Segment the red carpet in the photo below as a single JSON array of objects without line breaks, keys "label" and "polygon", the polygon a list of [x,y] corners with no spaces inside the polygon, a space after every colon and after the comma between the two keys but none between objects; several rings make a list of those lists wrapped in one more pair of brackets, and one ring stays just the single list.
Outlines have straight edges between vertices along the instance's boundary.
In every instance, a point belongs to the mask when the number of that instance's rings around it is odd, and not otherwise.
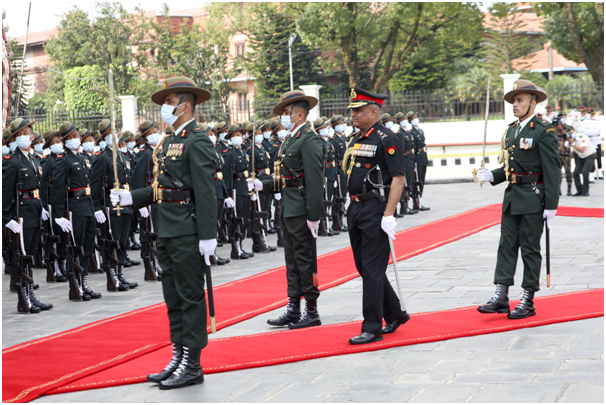
[{"label": "red carpet", "polygon": [[[28,402],[51,390],[165,347],[169,344],[168,324],[165,305],[161,303],[19,345],[3,350],[3,402]],[[286,301],[286,281],[284,275],[285,267],[280,267],[260,274],[215,287],[215,301],[218,330],[284,305]],[[394,245],[400,261],[470,235],[500,223],[500,204],[493,204],[399,232]],[[324,290],[358,277],[349,247],[321,256],[318,260],[320,289]],[[242,302],[246,303],[247,312],[242,312]],[[40,362],[41,355],[45,360],[44,364]]]},{"label": "red carpet", "polygon": [[593,208],[571,207],[559,207],[557,211],[557,215],[560,216],[585,217],[595,217],[604,218],[604,208]]},{"label": "red carpet", "polygon": [[[592,290],[539,297],[535,301],[538,315],[522,320],[508,320],[504,314],[479,314],[475,306],[442,311],[413,314],[411,320],[392,335],[385,335],[384,341],[368,345],[352,346],[347,343],[349,338],[360,333],[360,322],[327,325],[303,330],[282,331],[211,340],[202,355],[202,365],[206,374],[268,366],[324,357],[379,350],[401,346],[439,341],[468,336],[502,332],[511,330],[604,316],[604,289]],[[161,370],[171,358],[171,347],[166,347],[115,367],[93,375],[47,393],[47,395],[145,382],[147,373]],[[517,305],[517,300],[511,306]]]}]

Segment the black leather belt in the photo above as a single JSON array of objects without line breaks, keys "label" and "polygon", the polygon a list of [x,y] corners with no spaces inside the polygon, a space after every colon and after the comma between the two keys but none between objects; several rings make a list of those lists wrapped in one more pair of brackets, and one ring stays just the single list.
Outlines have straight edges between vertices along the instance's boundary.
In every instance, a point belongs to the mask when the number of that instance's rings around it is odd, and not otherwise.
[{"label": "black leather belt", "polygon": [[20,198],[27,199],[38,199],[40,198],[39,193],[39,189],[34,189],[36,190],[27,190],[21,191],[20,196]]},{"label": "black leather belt", "polygon": [[330,169],[335,167],[335,162],[333,161],[329,162],[327,162],[325,166],[326,169]]},{"label": "black leather belt", "polygon": [[246,171],[238,172],[233,174],[233,177],[234,179],[247,178],[249,177],[249,174],[247,170]]},{"label": "black leather belt", "polygon": [[[282,187],[285,188],[295,187],[299,187],[299,183],[297,180],[294,176],[283,176],[281,177],[282,181]],[[304,172],[300,176],[301,181],[303,186],[305,186]]]},{"label": "black leather belt", "polygon": [[405,151],[405,155],[410,155],[414,154],[414,151],[411,149]]},{"label": "black leather belt", "polygon": [[68,191],[68,195],[70,198],[74,198],[79,197],[90,195],[91,193],[90,187],[82,187],[84,188],[73,189]]},{"label": "black leather belt", "polygon": [[223,173],[221,172],[216,172],[214,180],[216,181],[218,180],[222,180],[223,178]]},{"label": "black leather belt", "polygon": [[420,148],[415,150],[415,154],[421,153],[425,152],[425,148]]},{"label": "black leather belt", "polygon": [[265,174],[269,175],[270,173],[270,172],[269,168],[265,167],[266,168],[256,168],[255,171],[258,174]]},{"label": "black leather belt", "polygon": [[377,197],[373,193],[369,192],[366,192],[368,193],[358,194],[350,194],[350,197],[352,201],[357,202],[361,202],[366,201]]},{"label": "black leather belt", "polygon": [[190,202],[193,200],[191,190],[181,190],[165,188],[158,187],[158,191],[161,192],[161,198],[158,199],[163,202]]},{"label": "black leather belt", "polygon": [[508,177],[508,181],[509,181],[513,184],[534,184],[532,183],[540,184],[544,183],[543,174],[541,173],[529,175],[527,174],[514,173],[510,173]]}]

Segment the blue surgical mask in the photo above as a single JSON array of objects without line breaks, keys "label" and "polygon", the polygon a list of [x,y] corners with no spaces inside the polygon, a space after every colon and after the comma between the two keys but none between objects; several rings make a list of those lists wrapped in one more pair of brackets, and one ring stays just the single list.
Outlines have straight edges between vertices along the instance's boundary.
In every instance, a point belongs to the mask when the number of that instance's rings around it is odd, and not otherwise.
[{"label": "blue surgical mask", "polygon": [[584,121],[585,119],[584,115],[583,117],[582,115],[580,118],[580,121]]},{"label": "blue surgical mask", "polygon": [[99,144],[100,150],[104,150],[105,149],[107,145],[105,141],[100,141]]},{"label": "blue surgical mask", "polygon": [[10,148],[8,146],[4,145],[2,145],[2,154],[5,155],[9,154],[10,152]]},{"label": "blue surgical mask", "polygon": [[106,146],[111,148],[113,145],[113,136],[115,135],[110,134],[105,137]]},{"label": "blue surgical mask", "polygon": [[263,135],[255,135],[255,143],[257,144],[261,144],[263,140]]},{"label": "blue surgical mask", "polygon": [[277,135],[280,140],[283,140],[288,136],[289,132],[289,131],[284,129],[279,131],[278,131]]},{"label": "blue surgical mask", "polygon": [[219,135],[219,139],[224,142],[226,141],[226,138],[227,132],[225,132],[220,134]]},{"label": "blue surgical mask", "polygon": [[210,140],[213,142],[213,145],[216,145],[216,141],[217,139],[215,135],[209,135]]},{"label": "blue surgical mask", "polygon": [[416,126],[420,125],[419,124],[419,120],[420,119],[416,118],[412,120],[411,125]]},{"label": "blue surgical mask", "polygon": [[161,112],[161,117],[164,122],[168,125],[173,125],[177,120],[179,116],[183,114],[183,112],[180,114],[176,116],[173,113],[176,109],[177,108],[184,104],[182,103],[175,107],[167,104],[162,105]]},{"label": "blue surgical mask", "polygon": [[95,148],[94,142],[90,141],[92,142],[86,142],[82,144],[83,150],[83,151],[87,153],[92,153],[94,150],[94,146]]},{"label": "blue surgical mask", "polygon": [[30,147],[31,145],[31,135],[23,135],[16,137],[17,146],[21,149],[26,149]]},{"label": "blue surgical mask", "polygon": [[240,146],[242,144],[243,140],[243,138],[241,137],[232,137],[231,139],[230,137],[231,143],[232,145],[236,147]]},{"label": "blue surgical mask", "polygon": [[266,139],[270,139],[271,135],[271,131],[266,131],[268,132],[263,132],[263,138]]},{"label": "blue surgical mask", "polygon": [[69,149],[73,151],[75,151],[80,147],[81,141],[79,138],[73,138],[75,139],[70,139],[65,142],[65,146]]},{"label": "blue surgical mask", "polygon": [[246,134],[243,134],[243,138],[244,140],[248,138],[249,138],[249,134],[248,133],[244,133]]},{"label": "blue surgical mask", "polygon": [[127,148],[131,150],[133,150],[136,144],[136,142],[128,142],[127,144]]},{"label": "blue surgical mask", "polygon": [[9,144],[9,148],[11,152],[14,152],[16,150],[17,146],[17,142],[15,141],[10,143]]},{"label": "blue surgical mask", "polygon": [[160,136],[162,136],[158,133],[154,133],[147,136],[147,140],[148,144],[154,146],[158,144],[160,140]]},{"label": "blue surgical mask", "polygon": [[120,152],[125,153],[127,152],[127,147],[122,147],[117,149],[121,150],[120,151]]},{"label": "blue surgical mask", "polygon": [[43,152],[43,144],[41,143],[37,143],[39,144],[34,145],[34,151],[40,154],[44,153]]},{"label": "blue surgical mask", "polygon": [[290,116],[288,115],[283,115],[280,117],[282,126],[286,129],[288,130],[292,130],[294,128],[294,124],[292,121],[291,117],[294,116],[300,115],[300,113],[298,113]]},{"label": "blue surgical mask", "polygon": [[323,137],[329,136],[328,135],[329,129],[327,128],[323,128],[319,130],[319,135]]},{"label": "blue surgical mask", "polygon": [[61,143],[57,143],[50,146],[50,149],[53,154],[59,154],[63,152],[63,146]]}]

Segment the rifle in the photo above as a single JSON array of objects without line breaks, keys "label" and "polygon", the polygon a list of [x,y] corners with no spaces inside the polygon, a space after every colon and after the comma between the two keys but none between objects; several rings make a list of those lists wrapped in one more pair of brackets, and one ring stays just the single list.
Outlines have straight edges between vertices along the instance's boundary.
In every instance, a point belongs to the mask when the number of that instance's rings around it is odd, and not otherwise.
[{"label": "rifle", "polygon": [[414,176],[412,184],[413,209],[418,210],[420,209],[421,205],[420,200],[421,195],[422,197],[422,192],[420,191],[419,186],[422,185],[422,182],[418,180],[418,176],[417,171],[415,166],[414,172]]},{"label": "rifle", "polygon": [[[65,233],[66,253],[67,253],[66,270],[67,271],[71,294],[69,298],[72,301],[83,301],[83,293],[80,281],[83,269],[80,265],[78,258],[84,254],[83,246],[76,246],[73,234],[73,230]],[[65,194],[66,200],[65,213],[64,217],[72,224],[72,214],[69,208],[69,191],[71,182],[69,176],[69,167],[66,167],[67,173],[67,182]]]},{"label": "rifle", "polygon": [[281,207],[281,200],[277,200],[276,203],[276,212],[278,213],[274,222],[274,227],[276,231],[277,237],[277,246],[279,247],[283,247],[284,245],[283,238],[283,234],[281,222],[280,215],[279,215]]},{"label": "rifle", "polygon": [[140,233],[140,241],[145,272],[144,279],[146,281],[159,281],[160,279],[151,258],[156,256],[155,242],[157,238],[157,233],[154,232],[153,227],[153,223],[151,220],[151,206],[149,206],[149,215],[147,218],[139,217]]},{"label": "rifle", "polygon": [[326,142],[323,160],[323,180],[324,188],[323,192],[324,194],[322,211],[321,218],[318,230],[318,236],[328,236],[327,227],[328,208],[332,203],[328,200],[327,193],[327,180],[325,176],[325,169],[328,156],[328,148],[329,142],[327,139]]},{"label": "rifle", "polygon": [[60,235],[54,235],[51,223],[52,219],[52,207],[49,203],[47,207],[49,214],[49,219],[43,223],[42,241],[44,250],[44,261],[47,272],[46,281],[49,282],[55,282],[55,270],[52,263],[60,259],[55,251],[55,247],[56,243],[60,243]]},{"label": "rifle", "polygon": [[23,235],[23,219],[19,215],[20,197],[22,190],[21,167],[21,155],[19,155],[19,162],[18,181],[16,191],[16,216],[22,231],[16,234],[7,229],[7,239],[11,240],[14,254],[14,261],[11,270],[16,274],[16,278],[13,283],[18,296],[18,306],[17,308],[19,313],[30,313],[31,303],[29,299],[29,294],[26,298],[23,288],[23,279],[30,285],[34,282],[29,276],[28,271],[28,266],[33,265],[34,259],[32,255],[25,254]]},{"label": "rifle", "polygon": [[[270,215],[266,212],[261,210],[258,192],[253,190],[251,194],[251,199],[252,207],[251,205],[252,223],[253,227],[252,231],[257,243],[260,252],[265,252],[269,251],[265,241],[265,233],[268,229],[262,220],[263,219],[268,219]],[[256,121],[253,125],[253,130],[252,149],[251,153],[252,157],[252,179],[256,179],[255,156],[255,143],[254,138],[256,130]]]},{"label": "rifle", "polygon": [[[232,192],[234,203],[234,207],[230,208],[229,231],[229,240],[228,240],[231,244],[232,249],[231,256],[234,257],[239,257],[239,250],[236,244],[242,235],[239,229],[239,225],[244,224],[243,218],[237,216],[236,205],[235,203],[236,199],[236,191],[232,188]],[[232,186],[233,188],[233,174],[232,176]]]},{"label": "rifle", "polygon": [[225,215],[223,215],[221,219],[218,219],[218,243],[222,243],[221,244],[229,242],[229,240],[226,233],[224,228],[223,225],[226,220],[225,219]]},{"label": "rifle", "polygon": [[107,277],[107,291],[117,291],[118,284],[114,278],[111,269],[111,264],[117,265],[118,261],[116,257],[116,251],[119,247],[119,243],[112,238],[110,222],[110,208],[106,206],[106,190],[108,182],[106,162],[107,163],[105,156],[99,156],[104,159],[104,172],[102,198],[102,207],[106,220],[104,223],[100,224],[100,228],[98,228],[98,235],[101,236],[102,268]]},{"label": "rifle", "polygon": [[337,187],[335,187],[334,195],[332,203],[332,226],[333,230],[338,231],[343,231],[343,225],[341,222],[341,216],[345,214],[344,208],[343,207],[345,203],[346,199],[341,195],[341,190],[340,177],[337,169]]}]

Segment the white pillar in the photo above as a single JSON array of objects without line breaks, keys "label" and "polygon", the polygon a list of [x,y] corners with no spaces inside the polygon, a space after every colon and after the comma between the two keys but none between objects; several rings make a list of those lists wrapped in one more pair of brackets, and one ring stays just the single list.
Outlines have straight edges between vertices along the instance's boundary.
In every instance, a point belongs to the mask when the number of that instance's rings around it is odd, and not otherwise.
[{"label": "white pillar", "polygon": [[137,105],[137,100],[139,96],[127,95],[118,97],[122,102],[122,131],[129,130],[134,134],[136,133],[138,128],[137,117],[138,106]]},{"label": "white pillar", "polygon": [[303,85],[299,88],[308,96],[312,96],[318,99],[318,105],[312,109],[310,111],[308,118],[308,120],[313,122],[316,119],[320,117],[319,103],[320,101],[320,94],[319,92],[323,85]]},{"label": "white pillar", "polygon": [[[514,82],[522,76],[519,74],[503,74],[499,76],[504,80],[503,86],[504,94],[512,90],[513,90],[513,86]],[[504,104],[505,122],[508,124],[518,119],[513,115],[513,105],[504,100]]]}]

